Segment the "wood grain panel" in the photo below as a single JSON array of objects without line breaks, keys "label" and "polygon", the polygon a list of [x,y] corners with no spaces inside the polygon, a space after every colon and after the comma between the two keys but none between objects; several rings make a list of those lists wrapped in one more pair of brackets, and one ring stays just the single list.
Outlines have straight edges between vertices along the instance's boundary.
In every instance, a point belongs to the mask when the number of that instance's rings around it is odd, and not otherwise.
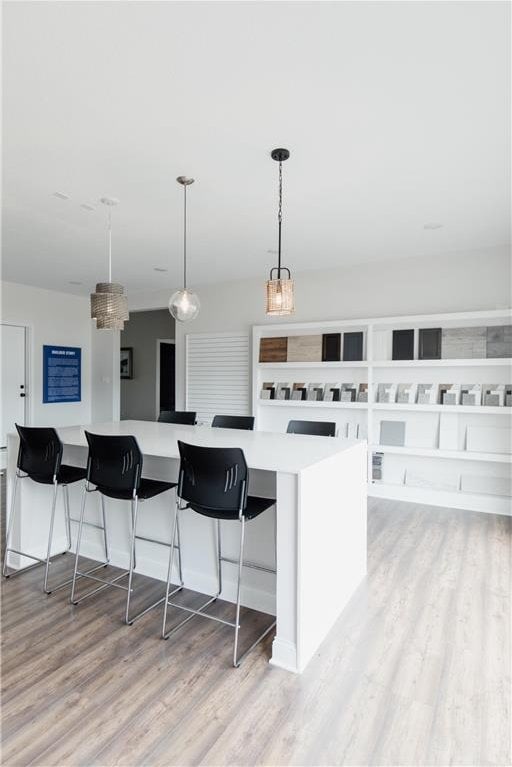
[{"label": "wood grain panel", "polygon": [[286,362],[287,360],[288,337],[268,337],[260,339],[259,362]]}]

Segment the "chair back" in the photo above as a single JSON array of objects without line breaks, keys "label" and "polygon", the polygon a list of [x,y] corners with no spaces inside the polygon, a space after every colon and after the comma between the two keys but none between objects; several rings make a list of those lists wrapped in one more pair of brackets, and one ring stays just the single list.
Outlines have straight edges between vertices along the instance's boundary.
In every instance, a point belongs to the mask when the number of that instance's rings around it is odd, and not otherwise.
[{"label": "chair back", "polygon": [[336,423],[334,422],[308,421],[298,420],[292,420],[288,422],[287,433],[320,436],[326,436],[335,437],[336,433]]},{"label": "chair back", "polygon": [[136,493],[139,487],[142,473],[143,457],[135,437],[130,435],[99,435],[84,431],[89,447],[89,452],[87,468],[87,481],[97,486],[100,491],[104,489],[122,493],[127,492]]},{"label": "chair back", "polygon": [[243,451],[239,448],[204,447],[185,443],[178,440],[180,463],[178,487],[178,496],[196,510],[205,512],[214,517],[218,512],[225,518],[229,516],[235,519],[245,510],[247,502],[248,469]]},{"label": "chair back", "polygon": [[63,446],[54,428],[20,426],[16,423],[16,427],[20,440],[17,463],[18,469],[33,477],[37,477],[39,481],[52,482],[59,471],[62,458]]},{"label": "chair back", "polygon": [[196,421],[197,412],[181,411],[161,411],[158,418],[158,422],[173,424],[195,425]]},{"label": "chair back", "polygon": [[252,416],[215,415],[212,422],[212,427],[219,428],[227,428],[245,430],[254,430],[254,417]]}]

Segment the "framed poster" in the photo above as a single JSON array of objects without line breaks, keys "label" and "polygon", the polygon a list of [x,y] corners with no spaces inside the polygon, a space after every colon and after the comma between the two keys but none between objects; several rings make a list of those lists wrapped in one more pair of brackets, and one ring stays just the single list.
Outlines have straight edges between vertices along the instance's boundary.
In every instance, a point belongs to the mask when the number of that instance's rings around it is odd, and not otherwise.
[{"label": "framed poster", "polygon": [[43,345],[43,403],[81,402],[81,348],[47,345]]},{"label": "framed poster", "polygon": [[120,379],[133,379],[133,347],[125,347],[120,349]]}]

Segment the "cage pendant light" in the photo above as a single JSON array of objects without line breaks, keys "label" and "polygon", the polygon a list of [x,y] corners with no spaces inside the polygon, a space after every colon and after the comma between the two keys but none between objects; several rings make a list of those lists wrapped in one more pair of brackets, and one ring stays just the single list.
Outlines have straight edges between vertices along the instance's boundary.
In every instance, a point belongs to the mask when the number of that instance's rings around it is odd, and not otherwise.
[{"label": "cage pendant light", "polygon": [[112,198],[103,197],[100,201],[108,207],[108,253],[109,269],[108,282],[96,283],[96,292],[90,295],[91,305],[91,318],[95,319],[97,329],[105,329],[124,330],[124,324],[129,318],[127,299],[124,293],[124,288],[119,284],[112,282],[112,233],[111,214],[112,208],[118,201]]},{"label": "cage pendant light", "polygon": [[183,288],[175,292],[171,297],[169,301],[169,311],[176,321],[183,322],[187,322],[196,318],[200,310],[200,303],[199,298],[196,293],[187,288],[187,187],[194,183],[194,179],[184,176],[180,176],[176,179],[179,184],[183,186],[184,196],[183,248]]},{"label": "cage pendant light", "polygon": [[[294,311],[294,282],[291,278],[290,270],[286,267],[282,267],[281,262],[281,242],[282,220],[282,162],[287,160],[290,155],[289,150],[282,148],[276,148],[271,153],[271,158],[279,163],[279,195],[278,218],[278,265],[270,270],[270,278],[266,284],[266,314],[273,316],[283,316],[292,314]],[[283,278],[282,273],[285,272],[287,276]]]}]

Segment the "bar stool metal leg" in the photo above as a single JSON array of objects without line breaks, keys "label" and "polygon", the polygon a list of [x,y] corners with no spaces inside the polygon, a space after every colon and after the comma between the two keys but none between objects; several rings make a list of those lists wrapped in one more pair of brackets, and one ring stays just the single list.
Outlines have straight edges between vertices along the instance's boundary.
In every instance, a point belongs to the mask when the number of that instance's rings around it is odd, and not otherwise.
[{"label": "bar stool metal leg", "polygon": [[104,547],[105,555],[105,566],[110,562],[110,558],[108,538],[106,521],[105,502],[104,496],[100,492],[101,506],[102,517],[103,527]]},{"label": "bar stool metal leg", "polygon": [[129,613],[132,585],[133,572],[136,566],[136,526],[138,506],[138,499],[136,495],[131,503],[132,521],[132,529],[130,551],[130,559],[126,605],[125,616],[125,624],[130,625],[134,622],[129,620]]},{"label": "bar stool metal leg", "polygon": [[66,528],[66,532],[68,544],[68,551],[70,551],[72,546],[71,529],[70,505],[69,500],[69,490],[68,485],[63,485],[64,502],[65,518]]},{"label": "bar stool metal leg", "polygon": [[182,588],[184,585],[182,566],[181,539],[179,519],[178,517],[177,522],[176,531],[177,539],[177,543],[174,538],[172,539],[171,546],[177,545],[178,551],[178,569],[179,573],[180,585]]},{"label": "bar stool metal leg", "polygon": [[218,597],[222,592],[222,559],[221,538],[220,521],[218,518],[216,521],[216,533],[217,555],[218,584]]},{"label": "bar stool metal leg", "polygon": [[77,539],[76,548],[74,568],[70,598],[70,603],[75,604],[74,598],[77,575],[79,554],[82,535],[87,493],[87,482],[84,487],[82,498]]},{"label": "bar stool metal leg", "polygon": [[16,470],[14,481],[10,509],[9,521],[8,526],[4,551],[3,568],[3,577],[9,577],[7,570],[7,563],[8,553],[10,549],[11,538],[14,525],[17,489],[19,480],[18,472]]},{"label": "bar stool metal leg", "polygon": [[176,495],[176,500],[175,511],[171,541],[172,545],[170,550],[166,583],[166,590],[164,602],[163,622],[162,627],[162,633],[161,635],[163,639],[167,638],[165,633],[167,616],[168,604],[170,593],[170,589],[175,550],[174,543],[178,524],[179,506],[179,500]]},{"label": "bar stool metal leg", "polygon": [[240,536],[240,547],[239,554],[238,573],[237,596],[236,608],[235,627],[235,633],[233,657],[233,667],[238,667],[240,662],[237,660],[238,640],[240,625],[240,611],[241,589],[241,584],[243,564],[243,553],[244,543],[245,521],[243,515],[240,521],[241,525]]},{"label": "bar stool metal leg", "polygon": [[52,592],[48,590],[48,578],[50,562],[54,523],[58,491],[58,484],[56,480],[54,480],[54,486],[52,503],[50,521],[48,539],[47,552],[45,570],[44,583],[43,588],[44,592],[48,594]]}]

